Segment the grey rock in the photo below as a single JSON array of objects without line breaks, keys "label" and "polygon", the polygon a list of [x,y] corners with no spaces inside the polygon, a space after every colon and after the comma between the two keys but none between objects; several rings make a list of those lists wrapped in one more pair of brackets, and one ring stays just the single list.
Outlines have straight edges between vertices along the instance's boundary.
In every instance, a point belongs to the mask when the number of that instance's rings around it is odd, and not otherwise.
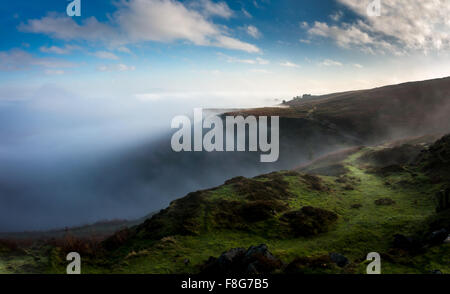
[{"label": "grey rock", "polygon": [[218,259],[218,263],[225,266],[232,263],[238,258],[240,258],[245,254],[246,250],[243,248],[233,248],[228,251],[224,252]]},{"label": "grey rock", "polygon": [[410,250],[414,251],[415,250],[419,250],[422,246],[421,242],[411,237],[408,237],[401,234],[398,234],[394,235],[394,240],[393,244],[394,248],[396,248],[406,250]]},{"label": "grey rock", "polygon": [[428,241],[431,245],[438,245],[444,243],[446,239],[447,239],[449,234],[447,230],[445,229],[440,229],[442,230],[435,231],[430,234]]},{"label": "grey rock", "polygon": [[444,243],[449,244],[450,244],[450,235],[448,235],[448,236],[444,242]]},{"label": "grey rock", "polygon": [[282,267],[282,262],[277,258],[272,255],[265,244],[262,244],[258,246],[252,246],[247,250],[240,248],[233,248],[221,254],[219,258],[210,257],[208,261],[203,266],[202,273],[213,274],[268,274]]},{"label": "grey rock", "polygon": [[344,255],[337,253],[330,253],[330,259],[340,267],[345,267],[349,262],[349,261]]}]

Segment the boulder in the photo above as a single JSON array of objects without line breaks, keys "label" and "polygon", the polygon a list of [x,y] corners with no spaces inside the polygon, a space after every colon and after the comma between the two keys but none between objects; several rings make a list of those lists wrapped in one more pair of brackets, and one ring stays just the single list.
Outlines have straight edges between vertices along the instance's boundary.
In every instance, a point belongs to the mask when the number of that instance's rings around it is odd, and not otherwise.
[{"label": "boulder", "polygon": [[394,235],[393,247],[399,249],[407,250],[408,251],[420,249],[422,246],[421,242],[411,237],[408,237],[401,234],[398,234]]},{"label": "boulder", "polygon": [[349,265],[349,260],[343,255],[338,253],[330,253],[330,260],[340,267],[345,267],[348,263]]},{"label": "boulder", "polygon": [[258,246],[252,246],[247,250],[240,248],[231,249],[221,254],[219,258],[210,257],[206,263],[201,266],[201,273],[208,274],[269,274],[282,267],[282,261],[272,255],[265,244],[262,244]]},{"label": "boulder", "polygon": [[428,240],[427,240],[430,245],[437,245],[441,244],[445,242],[449,235],[449,232],[445,229],[443,227],[443,229],[436,231],[432,232],[429,236]]},{"label": "boulder", "polygon": [[219,258],[219,262],[227,264],[227,263],[231,263],[238,258],[241,258],[244,253],[245,253],[245,249],[243,248],[233,248],[228,251],[224,252]]}]

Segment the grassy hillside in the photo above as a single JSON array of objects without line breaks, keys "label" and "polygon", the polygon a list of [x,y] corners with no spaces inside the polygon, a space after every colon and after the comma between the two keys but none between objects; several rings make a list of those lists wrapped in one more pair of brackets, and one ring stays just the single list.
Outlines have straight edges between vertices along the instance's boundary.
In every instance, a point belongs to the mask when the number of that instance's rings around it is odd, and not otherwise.
[{"label": "grassy hillside", "polygon": [[[0,248],[0,272],[27,271],[65,272],[64,254],[73,250],[80,252],[83,258],[83,273],[200,273],[210,257],[217,257],[231,248],[248,248],[253,245],[266,244],[271,253],[283,262],[273,272],[340,273],[365,273],[367,253],[376,251],[382,255],[382,273],[429,273],[436,270],[450,274],[450,244],[433,239],[433,232],[444,229],[450,230],[450,209],[445,209],[436,213],[436,195],[450,183],[445,163],[449,158],[450,135],[431,145],[429,137],[416,138],[406,141],[372,147],[362,147],[335,153],[315,161],[294,171],[281,171],[249,179],[240,177],[229,180],[223,185],[213,189],[191,193],[185,197],[175,201],[167,208],[138,226],[121,231],[100,244],[75,241],[51,244],[29,251],[17,251],[13,254]],[[345,256],[350,262],[346,266],[340,267],[330,260],[330,253],[338,253]],[[30,256],[44,255],[47,251],[49,257],[44,260],[30,260]],[[405,246],[400,240],[409,240]],[[436,178],[438,172],[442,177]]]},{"label": "grassy hillside", "polygon": [[[236,177],[215,188],[190,193],[141,223],[121,223],[82,227],[73,230],[50,232],[43,240],[40,234],[0,241],[0,273],[65,273],[66,253],[74,251],[81,253],[83,273],[198,273],[211,270],[225,270],[250,271],[268,273],[364,273],[367,265],[366,256],[370,251],[382,254],[382,273],[429,273],[435,271],[450,273],[450,245],[447,238],[450,228],[450,136],[429,135],[450,130],[450,78],[446,78],[359,91],[347,92],[290,101],[287,108],[266,108],[235,111],[233,115],[280,115],[280,163],[260,170],[274,170],[281,166],[296,167],[291,170],[274,172],[252,178]],[[134,152],[119,165],[124,171],[139,169],[118,182],[119,186],[128,179],[148,181],[153,173],[164,175],[164,192],[191,179],[179,176],[170,169],[162,174],[159,169],[165,164],[182,164],[193,178],[209,181],[211,174],[236,174],[235,167],[256,166],[252,154],[231,159],[220,154],[193,154],[187,161],[165,152],[157,153],[157,164],[143,151]],[[122,229],[105,240],[91,237],[99,229],[108,236],[117,229]],[[231,256],[238,256],[240,260],[227,269],[222,262]],[[246,264],[244,256],[256,252],[256,261]],[[411,133],[419,137],[392,141],[388,138],[407,138]],[[159,171],[148,171],[152,163]],[[211,162],[217,167],[211,171]]]},{"label": "grassy hillside", "polygon": [[246,115],[277,115],[283,118],[300,118],[316,122],[331,129],[335,129],[354,137],[364,142],[376,142],[381,139],[394,138],[402,135],[411,136],[422,135],[434,131],[446,132],[450,131],[450,88],[450,77],[446,78],[407,83],[366,90],[354,91],[317,96],[306,99],[295,99],[286,103],[284,108],[264,108],[235,112]]}]

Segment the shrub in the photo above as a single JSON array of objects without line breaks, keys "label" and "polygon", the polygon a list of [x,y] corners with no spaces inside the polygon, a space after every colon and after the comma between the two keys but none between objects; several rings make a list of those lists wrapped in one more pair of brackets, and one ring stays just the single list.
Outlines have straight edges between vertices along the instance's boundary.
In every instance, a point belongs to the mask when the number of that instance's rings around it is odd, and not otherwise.
[{"label": "shrub", "polygon": [[240,214],[244,219],[251,222],[254,221],[260,221],[268,219],[272,217],[278,212],[285,211],[288,207],[282,203],[278,201],[258,200],[260,201],[256,201],[245,203],[241,209]]},{"label": "shrub", "polygon": [[374,201],[374,202],[376,205],[383,206],[393,205],[397,203],[396,202],[390,198],[381,198]]},{"label": "shrub", "polygon": [[78,238],[68,234],[65,237],[57,239],[55,238],[48,241],[47,240],[47,244],[61,249],[62,253],[65,255],[71,252],[76,252],[84,256],[94,256],[98,255],[101,251],[102,246],[101,245],[101,239],[92,237],[88,238]]},{"label": "shrub", "polygon": [[241,195],[246,197],[249,200],[279,200],[288,198],[292,196],[288,190],[289,184],[283,180],[281,176],[272,176],[268,175],[269,180],[264,182],[253,179],[239,178],[232,180],[234,189]]},{"label": "shrub", "polygon": [[17,242],[12,240],[0,239],[0,251],[17,251],[19,250],[19,246]]},{"label": "shrub", "polygon": [[121,246],[127,242],[131,237],[132,235],[130,229],[126,228],[117,232],[103,242],[103,246],[107,249],[112,249],[117,248]]},{"label": "shrub", "polygon": [[362,204],[356,203],[358,204],[355,204],[351,205],[351,208],[354,209],[358,209],[362,207]]},{"label": "shrub", "polygon": [[294,235],[299,236],[305,236],[318,235],[316,234],[327,232],[332,224],[336,222],[339,216],[335,213],[324,209],[307,206],[300,210],[288,212],[284,214],[280,219],[288,223]]},{"label": "shrub", "polygon": [[322,179],[317,176],[308,174],[305,174],[300,177],[308,184],[309,184],[310,188],[317,191],[328,191],[329,189],[323,183]]}]

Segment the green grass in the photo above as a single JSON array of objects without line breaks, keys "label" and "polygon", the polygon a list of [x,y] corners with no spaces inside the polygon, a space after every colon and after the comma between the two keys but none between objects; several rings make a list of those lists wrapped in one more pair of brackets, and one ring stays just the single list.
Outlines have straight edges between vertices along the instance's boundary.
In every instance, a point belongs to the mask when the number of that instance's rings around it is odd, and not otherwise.
[{"label": "green grass", "polygon": [[[294,197],[289,200],[289,206],[293,209],[298,209],[304,206],[312,206],[333,211],[339,215],[339,221],[331,231],[317,236],[287,239],[279,238],[266,238],[251,232],[215,230],[196,236],[174,236],[175,242],[159,242],[124,259],[110,271],[120,273],[198,273],[198,265],[206,261],[209,256],[219,256],[223,251],[236,247],[248,247],[252,245],[263,243],[268,245],[272,253],[287,263],[299,256],[316,256],[336,251],[344,254],[358,265],[352,270],[356,273],[365,273],[365,256],[372,251],[383,253],[389,250],[393,235],[397,233],[411,234],[434,212],[434,205],[428,186],[416,186],[406,187],[395,185],[387,186],[384,178],[367,172],[355,162],[364,150],[351,156],[344,162],[349,171],[348,176],[359,179],[353,190],[345,190],[344,184],[335,183],[336,177],[322,177],[323,182],[332,190],[324,192],[311,190],[306,183],[297,176],[284,176]],[[449,269],[442,258],[449,249],[448,245],[430,249],[426,254],[407,259],[404,264],[388,262],[383,263],[383,273],[416,273],[436,269],[450,273]],[[210,193],[209,201],[213,202],[220,199],[233,200],[243,199],[229,186],[223,186]],[[397,204],[390,206],[376,206],[374,200],[386,197],[392,198]],[[402,173],[388,179],[394,183],[411,179],[409,173]],[[268,225],[266,221],[255,225],[263,229]],[[360,209],[351,209],[352,204],[362,204]],[[189,259],[190,263],[185,266],[184,259]]]},{"label": "green grass", "polygon": [[41,248],[37,250],[28,249],[22,252],[4,252],[0,253],[0,274],[24,274],[29,273],[44,272],[49,269],[49,258],[46,249],[48,248]]},{"label": "green grass", "polygon": [[[338,213],[339,219],[329,232],[310,237],[288,238],[277,237],[280,212],[271,219],[253,224],[246,230],[217,229],[208,207],[214,207],[220,200],[235,201],[243,201],[243,196],[238,194],[230,184],[208,192],[196,221],[202,225],[197,236],[176,235],[159,241],[137,238],[101,259],[88,258],[83,261],[82,273],[152,273],[156,274],[179,273],[197,273],[200,265],[211,256],[217,257],[223,252],[231,248],[240,247],[246,248],[263,243],[268,245],[270,251],[287,263],[298,257],[312,257],[334,252],[338,252],[348,257],[352,263],[349,268],[335,270],[339,272],[364,273],[367,265],[365,258],[369,252],[387,253],[391,247],[393,235],[399,233],[407,235],[415,233],[434,212],[433,194],[437,188],[425,182],[426,176],[419,173],[414,177],[407,171],[385,177],[369,172],[356,161],[368,149],[366,148],[348,157],[343,163],[348,170],[347,177],[353,179],[351,183],[353,190],[346,189],[346,184],[336,182],[337,177],[321,177],[324,186],[328,187],[329,191],[314,190],[298,175],[288,172],[277,173],[290,185],[288,189],[292,196],[286,202],[292,210],[308,206],[326,209]],[[428,249],[424,254],[399,258],[396,262],[389,260],[382,260],[382,273],[425,273],[437,269],[450,274],[450,245],[446,244]],[[64,262],[58,252],[54,251],[49,260],[46,272],[65,272]],[[0,272],[7,272],[6,266],[15,263],[17,268],[28,261],[24,257],[8,261],[0,255]],[[389,198],[395,201],[395,205],[385,206],[377,206],[374,201],[380,198]],[[351,207],[355,204],[361,204],[359,210]],[[268,181],[259,176],[258,181]],[[187,258],[189,263],[185,264]]]}]

